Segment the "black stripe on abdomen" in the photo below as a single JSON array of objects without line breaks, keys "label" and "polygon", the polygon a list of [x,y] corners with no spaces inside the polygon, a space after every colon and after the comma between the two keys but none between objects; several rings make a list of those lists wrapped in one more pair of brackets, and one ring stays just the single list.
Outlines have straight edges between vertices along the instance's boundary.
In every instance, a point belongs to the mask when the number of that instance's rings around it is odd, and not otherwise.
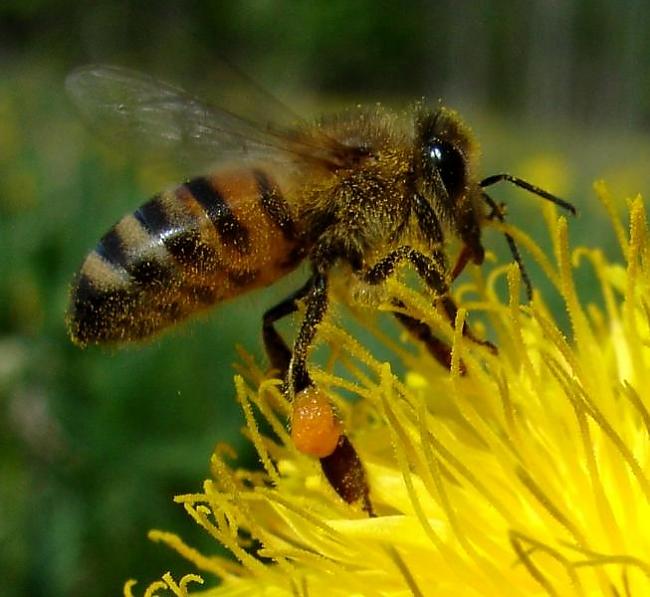
[{"label": "black stripe on abdomen", "polygon": [[214,268],[217,258],[216,253],[213,248],[204,243],[201,238],[200,233],[196,230],[189,229],[166,239],[165,244],[170,254],[181,264],[189,268],[199,270],[209,270]]},{"label": "black stripe on abdomen", "polygon": [[142,226],[146,230],[155,237],[165,237],[172,227],[172,224],[168,216],[167,211],[160,195],[157,195],[139,207],[133,214],[136,219]]},{"label": "black stripe on abdomen", "polygon": [[294,224],[287,202],[283,197],[278,186],[272,182],[264,172],[256,168],[253,172],[258,188],[262,208],[271,221],[281,230],[286,240],[294,240],[296,235]]},{"label": "black stripe on abdomen", "polygon": [[241,224],[230,208],[226,200],[210,182],[205,177],[198,177],[186,183],[186,187],[198,203],[202,206],[217,232],[223,244],[237,250],[241,253],[247,253],[250,249],[250,242],[248,230]]},{"label": "black stripe on abdomen", "polygon": [[150,212],[148,217],[144,217],[159,200],[155,198],[131,214],[127,215],[104,235],[95,249],[95,253],[114,268],[126,271],[131,277],[133,281],[144,286],[165,285],[170,283],[178,276],[173,263],[167,257],[166,253],[155,250],[155,246],[160,242],[163,223],[161,219],[154,220]]},{"label": "black stripe on abdomen", "polygon": [[[213,248],[207,245],[201,238],[198,219],[186,209],[181,222],[173,222],[168,215],[168,209],[164,204],[161,196],[156,196],[136,210],[133,215],[147,231],[157,238],[162,238],[162,242],[169,253],[179,264],[192,271],[209,271],[215,268],[216,254]],[[180,201],[176,195],[173,200]]]},{"label": "black stripe on abdomen", "polygon": [[123,269],[127,269],[129,261],[124,241],[114,226],[104,235],[96,246],[95,251],[107,262],[114,266],[120,267]]}]

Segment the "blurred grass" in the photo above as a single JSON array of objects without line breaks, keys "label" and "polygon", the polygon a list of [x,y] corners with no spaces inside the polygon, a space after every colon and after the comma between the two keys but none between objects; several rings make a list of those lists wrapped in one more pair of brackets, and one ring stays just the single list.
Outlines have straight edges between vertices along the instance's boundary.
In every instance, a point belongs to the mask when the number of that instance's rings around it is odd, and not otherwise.
[{"label": "blurred grass", "polygon": [[[146,346],[121,351],[79,350],[69,343],[63,321],[70,279],[84,256],[110,224],[158,189],[146,187],[138,167],[97,145],[78,122],[63,94],[64,67],[49,62],[18,63],[0,78],[0,352],[0,577],[10,595],[99,595],[119,592],[123,580],[135,574],[144,579],[157,577],[162,570],[183,571],[177,558],[146,540],[146,531],[156,526],[179,531],[191,544],[207,544],[170,499],[174,494],[192,490],[207,472],[209,455],[215,441],[228,441],[246,458],[239,435],[241,418],[233,397],[231,363],[236,360],[235,344],[261,355],[259,333],[262,312],[299,283],[300,274],[269,290],[224,306],[208,318]],[[582,216],[571,225],[572,244],[599,244],[616,257],[615,240],[590,188],[595,177],[605,177],[618,198],[648,189],[650,146],[645,138],[607,131],[578,130],[570,126],[550,130],[541,123],[467,113],[484,148],[483,173],[509,170],[577,203]],[[537,237],[544,236],[541,213],[528,194],[502,186],[490,192],[498,201],[506,200],[512,221]],[[507,257],[504,240],[489,232],[485,241],[490,248]],[[542,276],[526,259],[535,282]],[[551,302],[560,313],[563,307],[553,298]]]}]

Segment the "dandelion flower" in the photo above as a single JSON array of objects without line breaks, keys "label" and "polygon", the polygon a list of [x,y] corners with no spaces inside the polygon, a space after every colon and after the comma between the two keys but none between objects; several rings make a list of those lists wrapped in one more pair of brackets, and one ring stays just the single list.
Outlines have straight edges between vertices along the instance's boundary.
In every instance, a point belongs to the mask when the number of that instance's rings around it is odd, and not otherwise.
[{"label": "dandelion flower", "polygon": [[[481,595],[649,595],[650,589],[650,248],[644,204],[639,197],[629,203],[629,231],[616,217],[604,184],[595,188],[610,213],[624,259],[623,265],[608,262],[599,248],[569,248],[567,222],[549,207],[545,212],[553,244],[553,257],[546,256],[521,230],[507,229],[535,258],[564,301],[571,325],[566,334],[560,329],[537,291],[531,303],[520,304],[520,274],[514,265],[496,265],[487,275],[454,289],[460,307],[457,319],[451,325],[432,308],[427,297],[392,280],[387,289],[411,314],[426,322],[453,347],[451,371],[439,366],[426,354],[377,334],[395,356],[383,362],[351,335],[328,320],[319,329],[320,342],[331,348],[331,365],[313,374],[318,384],[331,395],[366,469],[375,517],[369,517],[361,507],[344,504],[324,480],[318,462],[295,450],[284,425],[290,410],[275,380],[265,378],[263,370],[249,358],[234,382],[247,422],[246,432],[258,453],[263,469],[249,472],[232,466],[229,448],[219,447],[212,457],[212,478],[205,481],[201,492],[175,497],[196,522],[234,555],[232,560],[200,554],[176,535],[152,530],[150,538],[168,544],[191,563],[194,572],[176,583],[168,573],[146,590],[148,596],[164,589],[177,596],[201,589],[203,595]],[[599,280],[603,307],[582,304],[573,279],[575,269],[591,267]],[[485,325],[477,331],[492,330],[498,355],[461,334],[466,313],[483,315]],[[508,291],[504,300],[496,290],[505,281]],[[133,581],[128,582],[124,594],[133,595]]]}]

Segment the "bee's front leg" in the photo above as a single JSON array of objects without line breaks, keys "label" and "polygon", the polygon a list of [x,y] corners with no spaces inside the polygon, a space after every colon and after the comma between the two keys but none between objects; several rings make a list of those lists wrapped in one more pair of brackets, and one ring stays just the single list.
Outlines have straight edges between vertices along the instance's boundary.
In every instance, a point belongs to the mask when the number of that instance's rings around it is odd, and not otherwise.
[{"label": "bee's front leg", "polygon": [[[446,300],[448,292],[448,286],[444,276],[445,267],[443,257],[439,255],[432,259],[406,245],[398,248],[384,257],[361,275],[366,283],[374,285],[382,283],[394,273],[395,269],[401,261],[407,260],[411,262],[420,276],[431,289],[440,297],[446,297],[439,300]],[[436,337],[426,323],[402,312],[393,313],[397,321],[422,343],[430,354],[444,367],[451,368],[451,348],[448,344]],[[393,301],[396,307],[403,308],[404,304],[399,301]]]},{"label": "bee's front leg", "polygon": [[[393,274],[397,266],[400,262],[408,260],[425,283],[436,294],[436,301],[442,308],[448,319],[453,323],[455,319],[457,310],[456,304],[449,295],[449,287],[446,277],[444,260],[440,254],[429,257],[411,247],[404,245],[391,252],[362,274],[363,280],[370,284],[380,284]],[[451,347],[446,343],[435,336],[428,325],[422,321],[404,313],[396,312],[394,316],[412,335],[422,342],[427,350],[445,368],[451,367]],[[497,350],[490,342],[476,338],[472,333],[468,325],[464,325],[463,334],[474,342],[486,346],[492,350]],[[395,301],[396,307],[403,307],[402,302]],[[464,372],[464,366],[461,362],[461,372]]]}]

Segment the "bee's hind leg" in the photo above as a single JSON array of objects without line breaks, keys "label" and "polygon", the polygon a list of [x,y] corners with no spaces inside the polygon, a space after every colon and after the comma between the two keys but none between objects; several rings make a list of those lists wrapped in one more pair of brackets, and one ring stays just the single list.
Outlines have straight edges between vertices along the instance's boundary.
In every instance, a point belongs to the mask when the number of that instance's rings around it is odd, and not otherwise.
[{"label": "bee's hind leg", "polygon": [[[323,274],[314,274],[304,286],[265,313],[263,319],[263,341],[272,367],[278,371],[286,381],[285,389],[292,398],[292,437],[297,448],[305,453],[319,457],[323,473],[332,487],[343,500],[349,503],[361,502],[363,508],[369,515],[373,515],[365,471],[356,450],[345,434],[331,406],[330,400],[314,383],[308,373],[306,364],[308,350],[314,340],[318,325],[324,317],[327,307],[327,281]],[[306,297],[307,309],[292,352],[273,324],[298,309],[298,301]]]},{"label": "bee's hind leg", "polygon": [[311,277],[302,287],[273,307],[269,309],[264,313],[262,331],[264,346],[272,368],[278,371],[279,375],[282,379],[286,379],[289,368],[292,353],[285,341],[276,329],[274,323],[298,310],[298,302],[306,296],[309,292],[313,283]]}]

